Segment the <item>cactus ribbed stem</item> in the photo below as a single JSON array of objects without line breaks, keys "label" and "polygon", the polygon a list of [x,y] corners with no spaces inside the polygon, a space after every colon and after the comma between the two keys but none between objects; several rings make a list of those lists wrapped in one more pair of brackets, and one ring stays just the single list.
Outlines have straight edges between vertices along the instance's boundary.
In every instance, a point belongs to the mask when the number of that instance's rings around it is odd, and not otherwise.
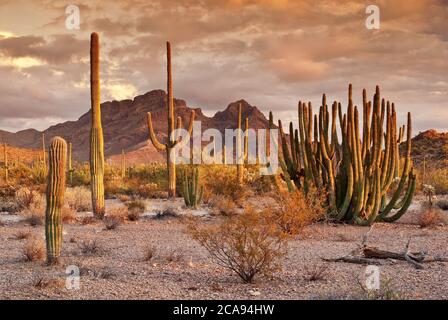
[{"label": "cactus ribbed stem", "polygon": [[49,150],[49,172],[47,180],[46,202],[47,204],[46,209],[45,230],[47,254],[47,264],[57,264],[60,256],[62,241],[62,208],[64,203],[64,199],[66,184],[67,145],[64,139],[55,136],[52,140]]},{"label": "cactus ribbed stem", "polygon": [[99,37],[97,33],[92,33],[91,38],[91,48],[90,52],[91,70],[91,109],[92,125],[90,135],[90,164],[91,182],[92,204],[93,211],[95,216],[101,218],[104,216],[105,212],[104,185],[104,147],[103,132],[101,120],[100,91],[100,80],[99,75],[100,65],[100,58]]}]

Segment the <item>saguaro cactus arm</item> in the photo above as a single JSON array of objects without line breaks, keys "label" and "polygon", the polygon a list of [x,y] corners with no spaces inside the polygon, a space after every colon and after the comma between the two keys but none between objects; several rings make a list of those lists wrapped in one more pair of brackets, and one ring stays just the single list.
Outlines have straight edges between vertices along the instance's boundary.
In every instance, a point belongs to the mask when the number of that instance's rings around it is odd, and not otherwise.
[{"label": "saguaro cactus arm", "polygon": [[148,112],[147,115],[147,120],[150,137],[150,139],[155,148],[159,151],[166,151],[167,146],[164,144],[160,143],[154,131],[154,129],[152,121],[152,116],[151,112]]}]

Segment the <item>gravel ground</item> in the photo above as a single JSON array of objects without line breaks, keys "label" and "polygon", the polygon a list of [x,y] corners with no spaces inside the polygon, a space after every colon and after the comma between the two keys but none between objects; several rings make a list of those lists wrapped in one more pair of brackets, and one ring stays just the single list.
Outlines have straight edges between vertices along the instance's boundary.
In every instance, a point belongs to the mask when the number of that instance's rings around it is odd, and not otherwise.
[{"label": "gravel ground", "polygon": [[[105,230],[102,223],[83,225],[78,223],[65,225],[62,264],[54,267],[47,267],[41,262],[24,262],[22,251],[28,239],[18,240],[17,236],[20,231],[30,231],[32,235],[43,239],[43,226],[30,227],[24,221],[0,217],[6,224],[0,227],[0,299],[352,299],[364,298],[363,291],[359,283],[365,272],[365,266],[344,263],[322,262],[321,257],[333,258],[345,255],[357,247],[368,228],[345,225],[317,224],[306,228],[301,235],[290,243],[289,252],[283,263],[283,271],[277,273],[273,279],[258,278],[254,284],[244,284],[233,274],[210,261],[207,252],[185,234],[183,224],[176,218],[156,220],[148,216],[137,222],[124,223],[114,230]],[[448,299],[448,263],[425,263],[425,269],[419,271],[404,261],[386,261],[379,267],[382,280],[389,279],[392,290],[404,299]],[[387,250],[402,251],[408,239],[413,238],[411,246],[412,251],[424,250],[433,255],[447,256],[448,228],[440,226],[430,229],[422,229],[412,221],[418,211],[415,205],[404,221],[393,224],[376,224],[369,237],[369,244]],[[66,266],[75,265],[81,269],[80,290],[66,290]],[[96,240],[99,252],[90,256],[82,253],[80,247],[83,241]],[[327,266],[324,279],[310,282],[307,278],[311,271],[323,265]],[[150,261],[144,261],[144,253],[147,246],[157,247],[157,255]],[[201,219],[217,219],[214,217],[204,217]]]}]

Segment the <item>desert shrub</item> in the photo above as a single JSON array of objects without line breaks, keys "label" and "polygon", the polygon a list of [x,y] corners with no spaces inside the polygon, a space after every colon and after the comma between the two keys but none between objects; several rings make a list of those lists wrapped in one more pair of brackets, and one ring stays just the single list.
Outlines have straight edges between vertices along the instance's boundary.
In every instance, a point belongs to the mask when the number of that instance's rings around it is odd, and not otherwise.
[{"label": "desert shrub", "polygon": [[88,164],[84,164],[80,164],[75,166],[72,175],[72,183],[71,187],[86,187],[90,185],[90,169]]},{"label": "desert shrub", "polygon": [[236,166],[226,166],[213,165],[209,166],[204,166],[205,170],[201,170],[201,181],[203,181],[205,189],[208,193],[225,196],[230,198],[234,201],[238,201],[245,198],[250,194],[250,190],[247,186],[239,184],[237,180]]},{"label": "desert shrub", "polygon": [[436,169],[428,173],[426,180],[426,184],[433,186],[436,194],[448,194],[448,169],[444,168],[440,169]]},{"label": "desert shrub", "polygon": [[27,241],[27,242],[23,248],[22,252],[23,258],[24,256],[25,261],[29,262],[38,261],[42,261],[45,257],[45,246],[42,240],[36,238],[32,238]]},{"label": "desert shrub", "polygon": [[418,223],[421,228],[425,228],[434,227],[440,225],[444,225],[448,223],[448,220],[444,213],[438,208],[428,207],[430,208],[424,208],[418,218]]},{"label": "desert shrub", "polygon": [[161,190],[160,190],[158,185],[155,183],[145,183],[147,184],[140,185],[137,189],[137,195],[143,198],[155,198]]},{"label": "desert shrub", "polygon": [[92,206],[91,201],[91,193],[89,189],[84,187],[74,187],[72,188],[67,188],[65,194],[65,201],[68,206],[72,209],[78,212],[91,211]]},{"label": "desert shrub", "polygon": [[23,209],[20,214],[26,217],[26,222],[27,222],[32,226],[38,226],[43,224],[45,215],[46,201],[44,195],[40,194],[35,194],[31,203],[29,203],[27,208]]},{"label": "desert shrub", "polygon": [[276,271],[280,269],[279,261],[286,253],[286,238],[284,234],[280,232],[276,224],[271,221],[266,219],[266,215],[255,212],[252,208],[245,208],[243,213],[234,217],[225,219],[222,223],[213,225],[200,225],[197,220],[189,221],[187,230],[189,234],[205,248],[209,253],[211,257],[217,264],[234,272],[246,283],[251,283],[256,275],[261,274],[268,276],[272,275]]},{"label": "desert shrub", "polygon": [[227,216],[231,216],[236,214],[236,205],[234,201],[230,198],[225,196],[219,195],[213,195],[209,201],[209,203],[212,207],[213,208],[215,213],[220,215]]},{"label": "desert shrub", "polygon": [[268,214],[272,216],[271,218],[277,225],[282,232],[292,236],[297,235],[302,228],[324,218],[326,213],[325,202],[325,195],[317,191],[317,189],[311,189],[306,196],[301,190],[290,192],[283,190],[278,190],[272,195],[276,201],[276,205],[271,208]]}]

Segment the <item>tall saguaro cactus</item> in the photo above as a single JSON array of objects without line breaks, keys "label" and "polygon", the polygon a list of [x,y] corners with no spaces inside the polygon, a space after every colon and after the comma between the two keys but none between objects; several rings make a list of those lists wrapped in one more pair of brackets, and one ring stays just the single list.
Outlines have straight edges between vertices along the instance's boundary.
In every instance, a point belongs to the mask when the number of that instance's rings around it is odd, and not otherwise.
[{"label": "tall saguaro cactus", "polygon": [[121,177],[123,180],[126,176],[126,155],[124,149],[122,149],[121,162]]},{"label": "tall saguaro cactus", "polygon": [[3,147],[4,155],[4,173],[5,183],[8,183],[9,179],[9,165],[8,161],[7,146],[5,142]]},{"label": "tall saguaro cactus", "polygon": [[41,137],[42,147],[42,164],[45,171],[47,167],[46,158],[46,150],[45,137],[45,133],[42,133],[42,139]]},{"label": "tall saguaro cactus", "polygon": [[[175,160],[171,151],[176,147],[178,141],[172,134],[175,129],[175,116],[173,91],[172,80],[171,48],[170,42],[166,42],[167,54],[167,102],[168,112],[167,116],[168,128],[168,133],[167,142],[163,144],[158,139],[154,130],[151,112],[148,112],[147,117],[148,127],[151,141],[156,149],[159,151],[165,151],[167,159],[168,183],[168,197],[172,198],[176,197],[176,169]],[[195,115],[194,109],[191,113],[190,121],[188,131],[191,137]],[[178,121],[178,128],[182,122]]]},{"label": "tall saguaro cactus", "polygon": [[73,155],[72,150],[72,144],[70,141],[69,145],[68,154],[68,163],[69,181],[70,185],[73,186],[73,174],[74,172],[72,160]]},{"label": "tall saguaro cactus", "polygon": [[244,164],[247,162],[248,158],[249,134],[248,136],[249,119],[247,117],[245,120],[245,130],[243,138],[242,125],[242,105],[243,104],[239,103],[238,108],[238,117],[237,124],[238,134],[236,138],[236,142],[237,170],[237,178],[238,184],[242,185],[244,181]]},{"label": "tall saguaro cactus", "polygon": [[99,45],[99,37],[97,33],[91,33],[91,40],[90,56],[91,68],[90,72],[91,94],[91,109],[92,125],[90,135],[90,164],[91,184],[92,204],[94,215],[98,217],[103,217],[105,213],[104,184],[104,147],[103,132],[101,120],[100,93],[100,84],[99,71],[100,67],[99,62],[99,54],[100,50]]},{"label": "tall saguaro cactus", "polygon": [[[297,188],[304,188],[306,193],[310,186],[324,187],[328,194],[328,200],[331,211],[330,216],[336,220],[350,221],[362,225],[368,225],[378,221],[391,222],[400,218],[409,207],[415,190],[416,178],[412,168],[411,151],[412,129],[411,113],[408,113],[407,126],[400,127],[397,135],[397,116],[394,104],[380,98],[380,90],[377,86],[372,101],[367,101],[366,90],[363,91],[363,103],[362,130],[360,123],[360,114],[352,99],[352,85],[349,89],[347,112],[343,113],[340,103],[334,102],[330,115],[324,94],[318,115],[313,115],[311,103],[298,102],[299,129],[295,131],[291,122],[290,127],[290,143],[288,144],[280,120],[279,125],[282,142],[283,157],[280,163],[290,186],[291,179]],[[405,133],[407,136],[403,169],[399,167],[399,147]],[[336,124],[339,119],[343,144],[339,144]],[[394,187],[393,181],[398,177],[398,184]]]},{"label": "tall saguaro cactus", "polygon": [[67,145],[64,139],[55,136],[52,140],[49,150],[49,172],[47,180],[46,202],[47,204],[46,209],[45,230],[47,254],[47,264],[57,264],[60,256],[62,241],[62,208],[64,203],[64,199],[66,184]]}]

